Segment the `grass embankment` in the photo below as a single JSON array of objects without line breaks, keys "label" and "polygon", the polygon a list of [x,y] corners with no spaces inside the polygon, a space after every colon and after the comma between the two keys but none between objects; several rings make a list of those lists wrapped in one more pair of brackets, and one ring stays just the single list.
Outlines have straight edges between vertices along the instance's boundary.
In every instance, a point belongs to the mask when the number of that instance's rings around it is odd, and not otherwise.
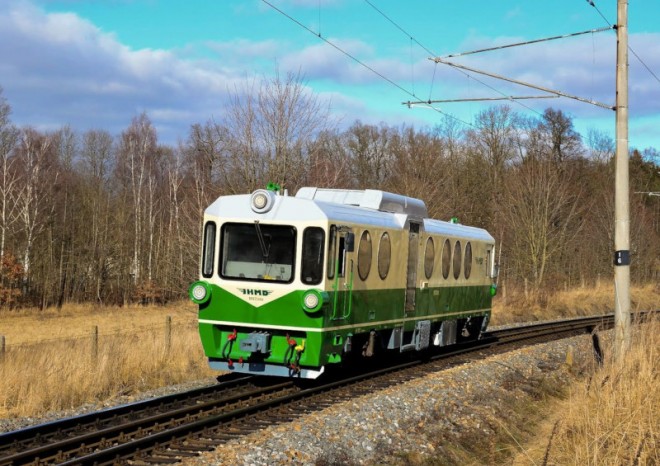
[{"label": "grass embankment", "polygon": [[519,453],[510,464],[521,465],[533,464],[546,465],[660,465],[660,321],[656,321],[633,329],[632,348],[622,362],[615,362],[609,357],[603,368],[573,384],[564,400],[557,403],[548,418],[541,423],[532,439],[518,449]]},{"label": "grass embankment", "polygon": [[[531,393],[530,397],[519,399],[513,398],[498,408],[498,427],[491,436],[478,439],[466,434],[464,441],[453,442],[445,447],[456,454],[451,458],[434,458],[420,462],[406,460],[405,464],[442,465],[458,464],[555,465],[660,465],[660,319],[656,318],[653,322],[632,328],[632,347],[621,363],[613,361],[611,338],[601,339],[605,352],[605,363],[599,368],[587,350],[581,364],[571,364],[572,357],[567,355],[567,365],[562,369],[570,382],[566,387],[547,384],[551,377],[540,381],[527,380],[525,390]],[[606,287],[571,289],[538,299],[525,298],[523,293],[511,293],[505,302],[500,298],[494,308],[492,324],[497,325],[516,322],[611,313],[614,300],[613,291]],[[649,285],[632,289],[632,311],[660,309],[660,285]]]},{"label": "grass embankment", "polygon": [[[6,337],[6,351],[0,365],[0,417],[35,416],[51,411],[73,408],[87,403],[103,401],[123,395],[131,395],[145,390],[207,377],[214,374],[207,368],[198,338],[196,307],[190,303],[180,303],[169,307],[103,308],[72,306],[59,310],[45,310],[0,311],[0,334]],[[171,332],[167,331],[167,316],[171,316]],[[95,325],[98,329],[97,345],[93,336]]]},{"label": "grass embankment", "polygon": [[[527,296],[520,290],[514,290],[498,294],[493,303],[493,312],[490,326],[496,326],[514,323],[550,320],[565,318],[605,314],[612,313],[614,306],[614,289],[611,284],[592,287],[582,287],[551,293],[542,293],[535,295],[531,293]],[[660,284],[650,284],[642,286],[632,286],[631,291],[631,312],[643,310],[660,309]]]}]

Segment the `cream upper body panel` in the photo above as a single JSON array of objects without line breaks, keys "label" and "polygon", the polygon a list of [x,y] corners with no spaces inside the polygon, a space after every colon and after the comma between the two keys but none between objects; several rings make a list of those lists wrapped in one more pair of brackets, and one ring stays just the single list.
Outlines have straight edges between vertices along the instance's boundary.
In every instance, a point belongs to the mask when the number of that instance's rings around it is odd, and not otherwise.
[{"label": "cream upper body panel", "polygon": [[[268,211],[260,213],[253,210],[251,195],[221,196],[205,210],[205,221],[227,222],[266,223],[290,225],[301,231],[310,226],[321,227],[328,231],[331,225],[349,228],[355,234],[355,250],[347,255],[355,268],[358,264],[360,240],[365,231],[369,233],[372,251],[367,277],[362,281],[355,272],[354,289],[405,288],[407,258],[409,252],[408,231],[410,222],[419,224],[419,258],[417,270],[417,282],[420,287],[454,286],[464,284],[488,283],[488,276],[486,255],[494,253],[494,238],[484,229],[423,217],[427,209],[421,200],[375,190],[333,190],[313,188],[302,188],[296,196],[274,195],[272,206]],[[458,242],[464,255],[468,242],[475,262],[473,275],[470,279],[462,272],[455,279],[452,272],[448,278],[442,275],[443,249],[448,243],[452,249],[452,258]],[[389,272],[383,277],[379,270],[379,251],[385,234],[391,250]],[[432,238],[433,248],[432,266],[425,259],[429,238]],[[301,258],[301,242],[297,242],[296,257]],[[330,289],[330,282],[324,278],[321,288]],[[430,269],[432,274],[426,276]],[[326,234],[326,245],[329,240]]]}]

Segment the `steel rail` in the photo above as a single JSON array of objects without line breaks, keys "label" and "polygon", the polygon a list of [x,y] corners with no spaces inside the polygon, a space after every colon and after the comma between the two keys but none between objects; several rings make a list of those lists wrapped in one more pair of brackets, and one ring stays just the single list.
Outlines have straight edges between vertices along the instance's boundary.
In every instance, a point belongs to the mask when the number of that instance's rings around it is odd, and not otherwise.
[{"label": "steel rail", "polygon": [[[146,435],[155,430],[161,429],[169,423],[184,422],[180,419],[193,419],[232,405],[263,396],[267,393],[295,388],[291,381],[273,380],[275,382],[259,388],[251,388],[248,383],[254,376],[242,376],[216,386],[206,387],[122,406],[116,408],[44,424],[1,435],[0,440],[4,446],[5,451],[0,457],[0,465],[33,463],[37,457],[41,462],[52,459],[65,459],[81,449],[101,448],[105,445],[118,441],[125,441],[137,435]],[[27,441],[36,440],[42,444],[36,447],[27,445],[25,449],[21,450]],[[233,389],[241,388],[243,384],[242,391],[233,394]],[[53,429],[57,430],[49,434]]]},{"label": "steel rail", "polygon": [[81,415],[56,420],[24,428],[14,431],[0,434],[0,460],[9,450],[19,448],[25,442],[36,437],[40,438],[42,442],[47,442],[50,438],[69,435],[70,431],[79,430],[85,426],[92,425],[96,427],[119,422],[124,418],[137,415],[151,409],[166,409],[171,406],[180,405],[187,403],[197,404],[199,400],[219,395],[223,392],[231,390],[246,384],[254,377],[230,374],[218,378],[218,384],[201,387],[190,390],[125,404]]}]

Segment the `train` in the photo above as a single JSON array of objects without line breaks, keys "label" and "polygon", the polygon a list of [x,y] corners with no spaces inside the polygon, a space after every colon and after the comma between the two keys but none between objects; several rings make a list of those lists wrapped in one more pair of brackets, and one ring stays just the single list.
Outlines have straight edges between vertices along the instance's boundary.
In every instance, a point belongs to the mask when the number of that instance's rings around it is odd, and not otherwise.
[{"label": "train", "polygon": [[446,221],[431,219],[423,200],[379,190],[362,190],[303,187],[293,197],[274,183],[248,194],[220,196],[203,213],[199,278],[189,287],[189,297],[198,307],[198,326],[202,346],[211,369],[258,375],[315,379],[329,369],[365,363],[373,358],[410,352],[422,352],[479,339],[487,329],[496,288],[495,239],[484,229],[460,224],[456,218]]}]

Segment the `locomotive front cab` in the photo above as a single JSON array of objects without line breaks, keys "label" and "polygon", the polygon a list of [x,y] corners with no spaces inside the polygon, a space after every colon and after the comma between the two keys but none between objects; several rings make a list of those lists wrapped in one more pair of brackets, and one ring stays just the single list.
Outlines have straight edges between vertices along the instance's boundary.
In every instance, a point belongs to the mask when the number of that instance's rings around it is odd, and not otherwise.
[{"label": "locomotive front cab", "polygon": [[[279,217],[262,215],[253,208],[255,204],[263,205],[274,199],[273,206],[282,201],[281,197],[267,194],[265,200],[256,198],[254,192],[250,198],[252,212],[246,210],[242,218],[235,215],[227,219],[207,213],[204,227],[201,260],[201,280],[192,285],[190,291],[191,299],[199,305],[199,324],[201,340],[210,365],[214,369],[258,374],[315,378],[323,372],[323,363],[320,359],[320,347],[322,343],[323,312],[329,304],[328,294],[324,290],[324,265],[326,245],[326,230],[318,223],[295,221],[280,213]],[[245,196],[234,196],[234,202],[245,201]]]}]

